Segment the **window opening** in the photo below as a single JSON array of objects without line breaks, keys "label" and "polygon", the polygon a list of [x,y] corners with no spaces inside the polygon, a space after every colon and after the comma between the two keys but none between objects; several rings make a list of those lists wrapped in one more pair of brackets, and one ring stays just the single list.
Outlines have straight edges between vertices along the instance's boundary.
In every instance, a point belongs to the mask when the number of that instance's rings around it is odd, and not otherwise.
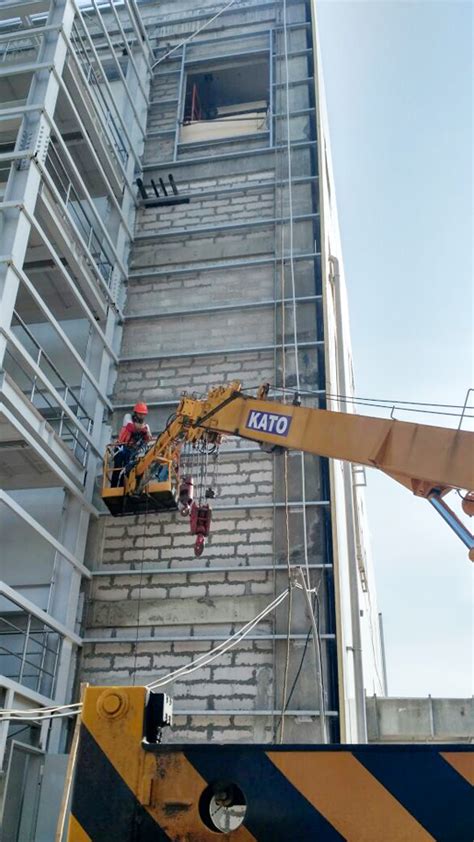
[{"label": "window opening", "polygon": [[259,58],[258,60],[229,64],[188,72],[186,80],[183,122],[180,137],[182,143],[198,142],[202,140],[218,140],[232,137],[258,133],[268,132],[268,118],[270,101],[269,64],[268,58]]}]

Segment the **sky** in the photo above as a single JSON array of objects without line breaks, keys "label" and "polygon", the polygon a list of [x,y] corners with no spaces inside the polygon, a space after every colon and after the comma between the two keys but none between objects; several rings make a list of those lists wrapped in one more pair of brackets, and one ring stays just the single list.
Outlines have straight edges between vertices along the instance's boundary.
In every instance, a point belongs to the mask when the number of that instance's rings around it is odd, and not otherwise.
[{"label": "sky", "polygon": [[[317,0],[318,20],[345,272],[349,298],[357,394],[380,398],[463,404],[467,388],[473,385],[472,182],[472,81],[473,5],[469,2],[430,0],[351,0]],[[472,640],[472,566],[464,547],[427,502],[418,499],[379,472],[368,471],[367,504],[379,608],[383,612],[389,695],[469,696],[473,693]],[[426,417],[430,423],[453,425],[455,419]]]}]

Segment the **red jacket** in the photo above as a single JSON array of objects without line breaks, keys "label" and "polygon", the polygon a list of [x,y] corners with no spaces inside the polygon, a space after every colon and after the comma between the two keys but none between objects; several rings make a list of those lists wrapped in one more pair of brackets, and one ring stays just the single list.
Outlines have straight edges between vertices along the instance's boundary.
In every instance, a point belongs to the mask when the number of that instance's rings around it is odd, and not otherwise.
[{"label": "red jacket", "polygon": [[150,429],[148,424],[143,424],[140,428],[135,422],[131,421],[122,427],[118,437],[118,443],[130,446],[137,446],[145,442],[149,442],[152,438]]}]

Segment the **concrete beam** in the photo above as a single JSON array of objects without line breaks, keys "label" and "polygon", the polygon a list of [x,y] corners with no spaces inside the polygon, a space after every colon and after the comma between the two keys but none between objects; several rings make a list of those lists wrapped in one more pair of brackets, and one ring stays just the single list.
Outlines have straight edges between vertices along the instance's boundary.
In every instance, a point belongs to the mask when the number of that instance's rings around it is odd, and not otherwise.
[{"label": "concrete beam", "polygon": [[255,596],[237,600],[230,600],[226,597],[205,598],[195,599],[191,598],[181,599],[159,599],[125,600],[121,598],[117,601],[93,601],[89,627],[136,627],[138,615],[141,626],[188,625],[192,616],[194,623],[214,624],[219,623],[245,623],[260,613],[268,603],[268,595],[260,597]]}]

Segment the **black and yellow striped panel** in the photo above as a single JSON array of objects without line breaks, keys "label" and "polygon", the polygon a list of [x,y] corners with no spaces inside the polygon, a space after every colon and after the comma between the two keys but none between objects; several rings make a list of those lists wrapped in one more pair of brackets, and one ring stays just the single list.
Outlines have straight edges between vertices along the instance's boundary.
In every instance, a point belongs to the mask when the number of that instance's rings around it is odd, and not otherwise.
[{"label": "black and yellow striped panel", "polygon": [[[214,842],[220,837],[235,842],[334,842],[341,840],[353,842],[471,842],[474,838],[474,752],[472,746],[422,745],[322,746],[215,745],[143,746],[145,688],[88,688],[85,700],[68,838],[69,842]],[[220,833],[207,827],[202,817],[203,794],[215,785],[218,789],[232,784],[242,792],[247,806],[243,824],[234,831]]]}]

